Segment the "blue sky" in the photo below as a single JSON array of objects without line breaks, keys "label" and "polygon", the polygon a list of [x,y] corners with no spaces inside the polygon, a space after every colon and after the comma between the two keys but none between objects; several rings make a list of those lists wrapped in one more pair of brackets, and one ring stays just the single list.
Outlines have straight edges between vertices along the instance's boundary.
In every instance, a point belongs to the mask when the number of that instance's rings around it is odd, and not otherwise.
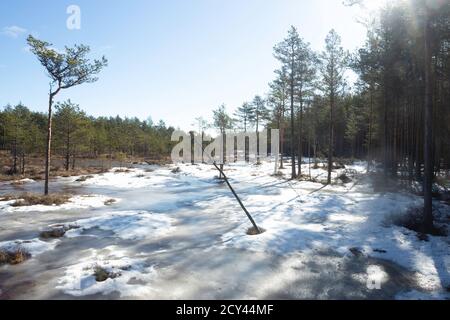
[{"label": "blue sky", "polygon": [[[168,124],[185,129],[191,128],[194,118],[200,116],[210,118],[212,110],[224,102],[230,112],[257,94],[264,95],[278,65],[272,54],[272,47],[285,37],[290,25],[296,26],[300,34],[315,50],[322,50],[326,33],[334,27],[342,37],[344,47],[351,50],[361,45],[365,36],[365,28],[356,21],[360,9],[344,7],[341,0],[134,0],[127,1],[97,0],[39,0],[1,0],[0,5],[0,106],[22,102],[33,110],[46,111],[49,80],[42,67],[26,47],[26,36],[30,34],[54,44],[57,49],[80,42],[91,46],[93,57],[106,56],[110,62],[97,83],[84,85],[67,90],[58,96],[57,100],[71,99],[91,115],[134,116],[144,119],[151,116],[154,121],[162,119]],[[81,30],[67,30],[67,7],[73,3],[81,8]]]}]

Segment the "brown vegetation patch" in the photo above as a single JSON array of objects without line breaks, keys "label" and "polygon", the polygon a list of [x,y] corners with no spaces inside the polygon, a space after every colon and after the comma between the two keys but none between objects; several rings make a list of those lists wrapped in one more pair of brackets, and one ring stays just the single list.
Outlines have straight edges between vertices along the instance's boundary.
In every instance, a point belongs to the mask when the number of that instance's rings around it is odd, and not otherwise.
[{"label": "brown vegetation patch", "polygon": [[89,179],[91,179],[95,177],[92,175],[88,175],[86,176],[81,176],[80,178],[76,179],[76,182],[84,182],[88,180]]},{"label": "brown vegetation patch", "polygon": [[42,231],[40,234],[40,238],[47,239],[56,238],[60,238],[64,236],[66,232],[65,228],[61,227],[59,228],[55,228],[50,230]]},{"label": "brown vegetation patch", "polygon": [[114,272],[111,272],[102,267],[97,265],[97,266],[94,267],[94,276],[97,282],[103,282],[109,279],[113,279],[118,277],[122,274]]},{"label": "brown vegetation patch", "polygon": [[2,201],[7,201],[16,200],[11,206],[15,207],[19,207],[37,205],[43,205],[48,206],[57,205],[61,205],[68,202],[71,196],[70,195],[62,194],[41,195],[37,194],[26,193],[19,195],[9,195],[2,197]]},{"label": "brown vegetation patch", "polygon": [[129,173],[132,171],[129,169],[117,169],[113,172],[116,173]]},{"label": "brown vegetation patch", "polygon": [[31,254],[29,253],[24,249],[19,247],[13,250],[0,249],[0,265],[5,264],[16,265],[21,263],[31,258]]},{"label": "brown vegetation patch", "polygon": [[117,200],[115,199],[109,199],[105,201],[104,204],[104,205],[108,206],[113,204],[117,202]]},{"label": "brown vegetation patch", "polygon": [[48,230],[45,230],[40,233],[39,237],[43,239],[50,239],[59,238],[63,237],[66,233],[66,232],[70,230],[80,228],[77,226],[71,225],[67,226],[61,225],[57,225],[52,227]]}]

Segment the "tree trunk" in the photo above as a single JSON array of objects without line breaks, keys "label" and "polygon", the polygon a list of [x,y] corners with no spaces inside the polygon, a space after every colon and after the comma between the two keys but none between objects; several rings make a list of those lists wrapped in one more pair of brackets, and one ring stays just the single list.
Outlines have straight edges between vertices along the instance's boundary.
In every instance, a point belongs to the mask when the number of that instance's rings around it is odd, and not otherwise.
[{"label": "tree trunk", "polygon": [[291,75],[291,93],[290,91],[291,99],[291,103],[290,107],[291,113],[291,144],[290,142],[291,150],[292,171],[291,179],[295,179],[296,177],[296,172],[295,157],[294,138],[295,134],[294,125],[294,81]]},{"label": "tree trunk", "polygon": [[11,174],[16,174],[18,172],[17,167],[18,156],[17,151],[17,139],[14,140],[13,155],[13,167],[11,171]]},{"label": "tree trunk", "polygon": [[260,148],[259,139],[259,118],[258,111],[255,112],[257,113],[256,120],[256,128],[257,146],[257,165],[260,165],[260,151],[259,146]]},{"label": "tree trunk", "polygon": [[373,85],[371,85],[370,88],[370,103],[369,122],[369,129],[368,138],[367,157],[367,173],[369,173],[371,168],[371,160],[372,162],[371,153],[372,134],[373,108]]},{"label": "tree trunk", "polygon": [[21,166],[21,174],[24,175],[25,173],[25,153],[22,153]]},{"label": "tree trunk", "polygon": [[[432,61],[431,56],[431,52],[430,36],[431,36],[429,12],[426,13],[424,28],[424,40],[425,48],[424,52],[425,64],[425,80],[424,123],[424,178],[423,182],[424,202],[424,227],[430,230],[433,226],[432,201],[433,164],[433,101],[432,97],[431,68]],[[425,11],[429,11],[426,7]]]},{"label": "tree trunk", "polygon": [[334,135],[334,101],[335,97],[334,96],[334,92],[332,92],[330,98],[330,125],[329,140],[329,144],[328,165],[328,171],[327,184],[331,184],[331,176],[333,164],[333,153],[334,147],[333,149]]},{"label": "tree trunk", "polygon": [[54,93],[50,93],[49,95],[48,116],[47,137],[46,151],[45,168],[45,177],[44,190],[44,194],[47,195],[49,194],[49,173],[50,169],[51,153],[52,130],[52,111],[53,99],[59,90],[59,89]]},{"label": "tree trunk", "polygon": [[[300,105],[299,125],[298,148],[298,156],[299,154],[298,163],[298,178],[301,179],[302,171],[302,158],[303,154],[302,145],[302,138],[303,118],[303,103],[301,100]],[[302,100],[302,98],[299,99]]]},{"label": "tree trunk", "polygon": [[223,165],[220,166],[220,169],[215,162],[213,164],[217,170],[218,170],[228,186],[230,190],[233,194],[243,210],[252,224],[257,234],[261,234],[261,229],[259,228],[254,220],[248,211],[245,207],[241,200],[231,185],[228,179],[223,171]]},{"label": "tree trunk", "polygon": [[65,168],[66,171],[69,171],[70,165],[70,139],[69,124],[67,130],[66,145]]},{"label": "tree trunk", "polygon": [[282,113],[282,117],[280,123],[280,167],[278,168],[283,169],[284,169],[284,163],[283,159],[284,151],[284,136],[285,132],[284,127],[284,110]]},{"label": "tree trunk", "polygon": [[72,170],[75,170],[76,159],[76,155],[74,150],[72,157]]}]

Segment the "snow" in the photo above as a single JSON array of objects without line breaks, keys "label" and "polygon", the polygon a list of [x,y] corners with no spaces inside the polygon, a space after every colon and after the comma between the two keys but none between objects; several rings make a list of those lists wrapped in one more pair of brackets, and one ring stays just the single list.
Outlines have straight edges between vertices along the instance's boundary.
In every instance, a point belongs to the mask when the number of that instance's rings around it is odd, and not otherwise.
[{"label": "snow", "polygon": [[[321,160],[317,169],[308,166],[308,159],[303,159],[302,174],[310,175],[318,182],[289,180],[290,170],[289,163],[280,171],[283,176],[274,176],[274,162],[265,162],[260,166],[241,163],[226,164],[225,173],[258,225],[266,230],[263,234],[249,237],[246,233],[251,225],[225,184],[216,179],[218,172],[211,166],[182,164],[160,167],[151,172],[145,166],[129,169],[117,168],[82,182],[76,182],[76,177],[66,183],[82,187],[84,191],[99,194],[91,197],[77,196],[64,206],[42,208],[35,206],[26,210],[42,212],[78,208],[84,214],[65,217],[63,225],[71,228],[61,239],[48,243],[36,239],[31,241],[36,247],[33,254],[38,254],[39,248],[58,251],[60,247],[78,248],[63,268],[64,274],[57,278],[57,290],[75,296],[119,294],[121,298],[134,297],[155,299],[242,298],[246,299],[274,297],[313,298],[323,299],[340,297],[355,298],[378,297],[366,288],[368,273],[381,284],[383,297],[402,299],[441,299],[449,297],[450,273],[449,237],[429,237],[428,241],[421,241],[415,232],[396,225],[392,222],[412,208],[421,206],[423,202],[420,197],[401,191],[380,193],[373,190],[365,162],[356,162],[332,173],[333,185],[325,186],[320,183],[326,180],[327,173]],[[97,265],[121,276],[101,282],[94,281],[93,271]],[[450,208],[442,203],[435,202],[445,221],[450,215]],[[116,205],[107,208],[103,203],[112,197],[123,199]],[[0,202],[0,212],[12,212],[11,202]],[[352,179],[345,184],[337,178],[344,173]],[[412,280],[404,281],[396,278],[400,275]],[[394,272],[386,262],[395,264]],[[89,248],[89,238],[95,239]],[[359,252],[360,258],[351,252]],[[90,213],[89,208],[98,208]]]},{"label": "snow", "polygon": [[[136,189],[159,184],[167,180],[169,173],[156,175],[151,172],[147,172],[146,170],[133,168],[122,168],[118,167],[112,169],[108,172],[97,175],[80,183],[83,185],[91,185],[124,189]],[[74,177],[72,182],[74,182],[81,177]]]},{"label": "snow", "polygon": [[11,251],[11,252],[16,251],[19,249],[22,249],[33,256],[33,257],[54,249],[58,243],[58,240],[50,241],[43,241],[39,239],[34,239],[30,240],[22,240],[6,241],[0,242],[0,250]]},{"label": "snow", "polygon": [[[60,205],[53,205],[51,206],[43,205],[21,206],[15,207],[11,205],[16,202],[16,200],[8,201],[0,201],[0,212],[8,213],[23,212],[44,212],[66,210],[72,210],[94,208],[98,208],[104,206],[106,201],[107,201],[113,198],[101,195],[81,195],[72,197],[67,203]],[[120,199],[113,199],[117,202]]]},{"label": "snow", "polygon": [[119,211],[117,212],[109,212],[100,216],[75,221],[69,224],[71,227],[75,226],[76,228],[69,230],[66,234],[67,237],[77,237],[84,234],[88,230],[96,228],[105,231],[112,231],[116,237],[127,240],[139,240],[160,237],[173,231],[172,224],[174,220],[167,216],[152,214],[151,212],[143,211]]},{"label": "snow", "polygon": [[[122,295],[128,297],[138,297],[152,292],[152,288],[148,284],[156,275],[155,267],[145,262],[145,259],[136,258],[132,259],[127,257],[127,253],[113,246],[103,249],[101,253],[96,250],[90,249],[86,258],[73,265],[67,267],[64,276],[59,279],[57,288],[68,294],[75,296],[81,296],[97,294],[97,293],[105,295],[115,292],[121,292]],[[105,281],[101,282],[97,282],[94,274],[96,268],[101,268],[115,275],[114,278],[109,278]]]}]

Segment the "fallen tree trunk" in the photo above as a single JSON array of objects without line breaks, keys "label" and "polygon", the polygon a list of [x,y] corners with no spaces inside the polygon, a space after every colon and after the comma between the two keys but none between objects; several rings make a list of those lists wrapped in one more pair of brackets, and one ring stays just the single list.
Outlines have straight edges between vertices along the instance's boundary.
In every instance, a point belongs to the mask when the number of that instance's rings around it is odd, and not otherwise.
[{"label": "fallen tree trunk", "polygon": [[227,184],[229,188],[237,200],[243,210],[246,214],[248,218],[254,227],[257,234],[261,234],[262,233],[260,229],[257,225],[252,217],[248,211],[243,204],[241,200],[231,185],[228,179],[222,169],[218,167],[216,163],[214,162],[213,164],[217,170],[218,170],[223,178]]}]

